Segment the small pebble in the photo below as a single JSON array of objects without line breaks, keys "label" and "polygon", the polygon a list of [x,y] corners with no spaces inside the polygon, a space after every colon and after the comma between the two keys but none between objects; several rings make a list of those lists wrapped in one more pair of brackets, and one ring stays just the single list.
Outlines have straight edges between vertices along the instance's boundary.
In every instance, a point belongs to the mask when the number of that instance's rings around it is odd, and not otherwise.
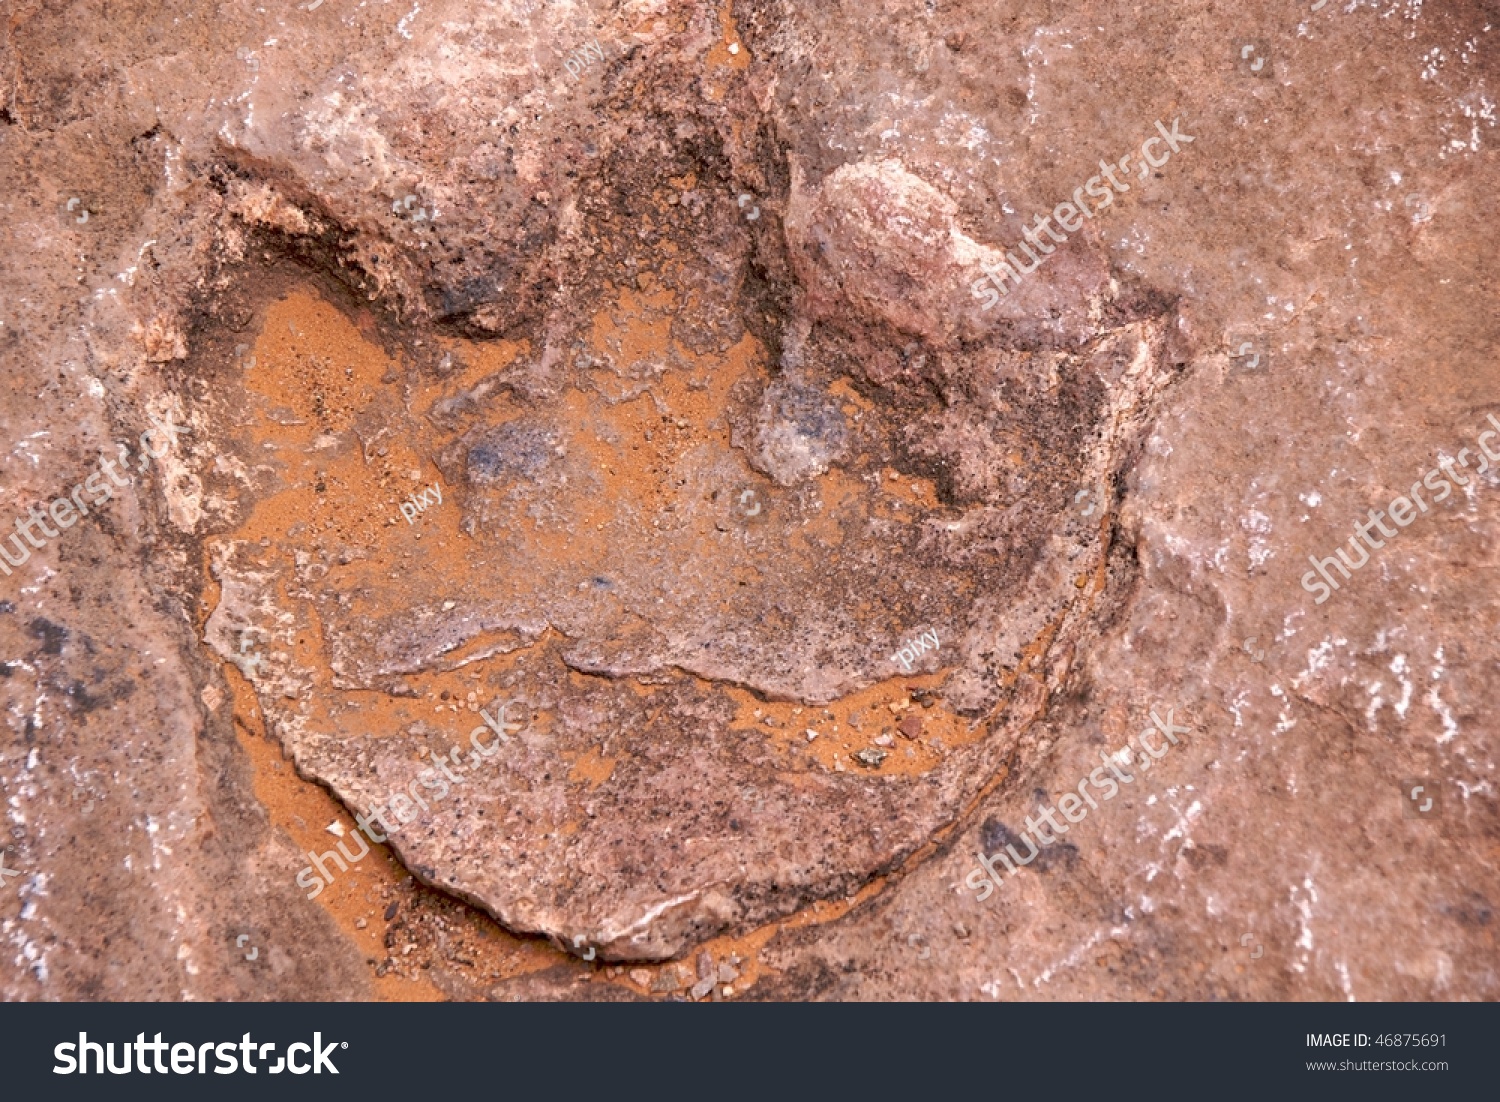
[{"label": "small pebble", "polygon": [[812,729],[806,729],[805,733],[808,741],[814,741],[817,737],[817,732]]},{"label": "small pebble", "polygon": [[345,830],[340,822],[336,820],[329,824],[326,831],[339,837],[344,837]]},{"label": "small pebble", "polygon": [[628,974],[631,981],[637,985],[643,987],[649,987],[651,984],[652,976],[649,970],[643,969],[632,969]]},{"label": "small pebble", "polygon": [[873,748],[866,748],[854,753],[854,759],[862,765],[871,768],[878,768],[888,755],[884,750]]},{"label": "small pebble", "polygon": [[399,901],[393,901],[387,908],[384,914],[384,921],[389,922],[397,915],[399,908]]},{"label": "small pebble", "polygon": [[917,739],[922,734],[923,721],[921,715],[913,714],[902,719],[898,725],[898,729],[902,736],[908,739]]},{"label": "small pebble", "polygon": [[731,43],[728,48],[728,52],[732,55],[737,55],[739,51],[739,43]]},{"label": "small pebble", "polygon": [[363,929],[367,928],[368,924],[366,919],[362,917],[357,919],[355,924],[357,929]]},{"label": "small pebble", "polygon": [[676,967],[668,967],[660,970],[654,978],[651,984],[651,990],[656,993],[665,993],[679,991],[685,981]]},{"label": "small pebble", "polygon": [[884,733],[872,740],[874,744],[883,747],[889,747],[894,743],[892,738],[888,733]]}]

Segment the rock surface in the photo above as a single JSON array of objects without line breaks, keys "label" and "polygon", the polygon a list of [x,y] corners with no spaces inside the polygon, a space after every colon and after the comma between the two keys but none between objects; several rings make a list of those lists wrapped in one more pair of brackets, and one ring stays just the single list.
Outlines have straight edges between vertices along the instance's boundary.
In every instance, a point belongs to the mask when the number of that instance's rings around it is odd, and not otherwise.
[{"label": "rock surface", "polygon": [[[0,781],[9,820],[0,903],[5,998],[1497,998],[1495,734],[1489,721],[1497,610],[1485,584],[1500,484],[1479,438],[1500,406],[1485,237],[1494,202],[1493,11],[1380,1],[1309,10],[915,3],[849,4],[322,4],[281,11],[18,6],[3,46],[12,95],[0,118],[0,171],[7,176],[0,547],[30,556],[0,577]],[[1013,875],[987,885],[975,855],[1024,848],[1040,812],[1110,758],[1137,773]],[[1421,506],[1322,602],[1303,580],[1368,514],[1407,494]],[[112,495],[35,547],[7,540],[14,519],[72,493],[124,446]],[[1155,760],[1116,752],[1168,711],[1190,732]],[[1420,488],[1442,459],[1463,464],[1441,501]],[[1417,783],[1440,797],[1425,819],[1408,793]]]}]

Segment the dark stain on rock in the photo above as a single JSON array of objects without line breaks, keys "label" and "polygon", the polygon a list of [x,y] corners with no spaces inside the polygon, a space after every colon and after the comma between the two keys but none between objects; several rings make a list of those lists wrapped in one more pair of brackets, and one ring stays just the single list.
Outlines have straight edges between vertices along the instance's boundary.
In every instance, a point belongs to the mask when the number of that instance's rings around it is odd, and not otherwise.
[{"label": "dark stain on rock", "polygon": [[991,816],[985,819],[980,832],[980,841],[985,853],[989,855],[1001,850],[1008,845],[1014,845],[1023,849],[1020,838],[996,817]]},{"label": "dark stain on rock", "polygon": [[89,693],[83,682],[74,680],[65,690],[66,694],[80,712],[87,714],[97,709],[100,705],[108,702],[108,695],[94,696]]},{"label": "dark stain on rock", "polygon": [[1455,905],[1445,905],[1441,908],[1443,912],[1453,918],[1462,925],[1474,928],[1488,926],[1493,918],[1493,909],[1487,898],[1477,892],[1472,892],[1462,903]]},{"label": "dark stain on rock", "polygon": [[1001,852],[1013,845],[1017,854],[1025,855],[1031,851],[1033,843],[1037,846],[1037,855],[1025,865],[1044,873],[1059,865],[1070,869],[1078,858],[1078,848],[1072,844],[1057,839],[1048,844],[1042,844],[1039,839],[1024,841],[996,817],[991,816],[981,825],[980,838],[986,856]]},{"label": "dark stain on rock", "polygon": [[1209,866],[1222,867],[1228,863],[1228,851],[1226,847],[1212,844],[1194,843],[1194,845],[1184,850],[1183,857],[1194,870],[1200,871]]},{"label": "dark stain on rock", "polygon": [[471,483],[483,485],[514,478],[531,478],[554,458],[556,433],[544,426],[513,421],[483,431],[470,446],[466,461],[466,476]]},{"label": "dark stain on rock", "polygon": [[43,618],[38,618],[31,621],[28,627],[28,633],[34,638],[42,640],[41,653],[49,655],[57,655],[61,653],[63,643],[68,637],[68,630]]},{"label": "dark stain on rock", "polygon": [[1057,841],[1050,844],[1042,845],[1037,857],[1031,864],[1040,872],[1046,873],[1060,865],[1066,869],[1071,869],[1077,861],[1079,850],[1072,843]]},{"label": "dark stain on rock", "polygon": [[449,318],[469,314],[481,307],[498,299],[513,271],[513,266],[501,260],[489,273],[464,280],[456,286],[445,287],[440,291],[442,316]]},{"label": "dark stain on rock", "polygon": [[831,397],[820,390],[791,383],[778,383],[768,388],[762,400],[753,451],[750,456],[751,464],[785,487],[820,474],[845,455],[849,434],[846,419]]},{"label": "dark stain on rock", "polygon": [[[95,695],[90,693],[83,681],[74,681],[65,688],[64,692],[79,712],[87,714],[126,698],[135,691],[135,683],[128,681],[124,681]],[[102,677],[102,673],[96,671],[96,677]]]}]

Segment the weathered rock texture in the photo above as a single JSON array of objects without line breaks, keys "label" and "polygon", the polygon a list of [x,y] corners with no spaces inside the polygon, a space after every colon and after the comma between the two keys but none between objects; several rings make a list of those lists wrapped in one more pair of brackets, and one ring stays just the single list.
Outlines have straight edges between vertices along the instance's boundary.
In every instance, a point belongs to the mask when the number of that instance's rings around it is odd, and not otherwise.
[{"label": "weathered rock texture", "polygon": [[[101,505],[0,579],[0,777],[10,829],[0,901],[0,991],[10,998],[723,998],[1496,998],[1496,740],[1488,717],[1498,613],[1483,574],[1500,514],[1500,468],[1478,469],[1478,436],[1500,404],[1493,335],[1494,53],[1486,4],[1119,9],[1094,4],[854,3],[324,3],[282,11],[18,5],[7,16],[0,168],[7,181],[0,526],[67,493],[156,423],[186,427]],[[981,902],[975,864],[1168,708],[1192,734]],[[1299,580],[1365,517],[1467,445],[1470,484],[1427,509],[1323,604]],[[1121,186],[988,310],[982,280],[1110,162]],[[524,700],[525,724],[490,757],[480,709]],[[1160,124],[1187,137],[1153,168],[1137,152]],[[351,833],[368,816],[400,829],[368,856]],[[1410,817],[1410,779],[1441,793],[1441,818]],[[308,870],[340,841],[357,862],[326,883]],[[453,745],[466,754],[439,794],[434,759]]]}]

